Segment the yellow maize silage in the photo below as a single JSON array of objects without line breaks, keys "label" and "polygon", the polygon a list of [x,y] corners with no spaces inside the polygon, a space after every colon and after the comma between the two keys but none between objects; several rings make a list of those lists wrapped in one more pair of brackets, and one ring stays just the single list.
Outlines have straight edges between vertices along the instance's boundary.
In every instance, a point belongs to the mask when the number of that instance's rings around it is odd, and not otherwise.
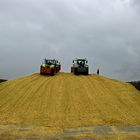
[{"label": "yellow maize silage", "polygon": [[34,74],[29,76],[8,81],[0,84],[0,124],[36,125],[42,126],[46,126],[52,128],[57,128],[59,129],[81,127],[99,125],[99,124],[106,125],[140,125],[140,92],[128,83],[124,83],[116,80],[109,79],[105,77],[96,75],[80,76],[76,76],[72,74],[66,73],[60,73],[52,77],[50,76],[42,76],[38,74]]}]

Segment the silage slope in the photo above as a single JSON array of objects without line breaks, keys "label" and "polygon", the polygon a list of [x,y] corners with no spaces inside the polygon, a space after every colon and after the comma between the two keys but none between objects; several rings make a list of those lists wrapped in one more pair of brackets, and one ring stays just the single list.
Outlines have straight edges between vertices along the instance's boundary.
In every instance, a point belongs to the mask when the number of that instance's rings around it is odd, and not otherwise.
[{"label": "silage slope", "polygon": [[65,128],[83,126],[89,126],[102,124],[115,125],[131,124],[132,125],[140,124],[140,92],[135,89],[134,87],[129,84],[110,79],[100,76],[95,75],[81,76],[75,76],[72,74],[64,73],[60,73],[57,75],[52,77],[48,76],[41,76],[38,74],[34,74],[30,76],[8,81],[0,84],[0,124],[10,124],[39,125],[52,127]]}]

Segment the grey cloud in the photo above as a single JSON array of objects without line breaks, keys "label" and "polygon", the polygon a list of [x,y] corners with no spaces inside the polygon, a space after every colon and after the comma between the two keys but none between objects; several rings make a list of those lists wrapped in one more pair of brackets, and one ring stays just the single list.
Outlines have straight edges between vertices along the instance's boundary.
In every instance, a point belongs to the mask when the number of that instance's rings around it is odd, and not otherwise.
[{"label": "grey cloud", "polygon": [[88,58],[90,66],[90,73],[96,72],[96,68],[100,68],[102,74],[115,79],[130,80],[140,79],[139,69],[140,51],[139,44],[140,46],[140,26],[140,20],[134,8],[127,5],[125,1],[115,0],[116,1],[106,0],[105,1],[99,0],[73,0],[69,1],[61,0],[21,0],[23,1],[15,0],[7,0],[3,1],[0,1],[0,50],[0,77],[5,78],[13,78],[39,71],[39,65],[44,57],[59,59],[62,63],[63,71],[70,71],[71,61],[76,57],[84,57]]},{"label": "grey cloud", "polygon": [[136,6],[140,6],[140,1],[138,0],[132,0],[132,4]]}]

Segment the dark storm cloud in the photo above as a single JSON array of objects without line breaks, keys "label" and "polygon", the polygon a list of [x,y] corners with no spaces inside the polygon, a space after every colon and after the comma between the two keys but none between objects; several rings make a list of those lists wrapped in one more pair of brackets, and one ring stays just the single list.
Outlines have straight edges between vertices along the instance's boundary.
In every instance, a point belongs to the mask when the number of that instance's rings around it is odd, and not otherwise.
[{"label": "dark storm cloud", "polygon": [[23,1],[15,0],[0,0],[0,73],[0,77],[5,78],[12,78],[38,71],[40,63],[44,57],[53,58],[58,58],[62,63],[63,71],[69,71],[72,60],[77,57],[84,57],[88,58],[90,66],[90,73],[96,72],[96,68],[100,68],[102,74],[114,78],[124,80],[135,80],[140,79],[140,68],[139,64],[140,56],[140,21],[138,9],[134,5],[139,2],[135,0],[132,1],[128,0],[113,0],[115,1],[107,0],[57,0],[21,0]]}]

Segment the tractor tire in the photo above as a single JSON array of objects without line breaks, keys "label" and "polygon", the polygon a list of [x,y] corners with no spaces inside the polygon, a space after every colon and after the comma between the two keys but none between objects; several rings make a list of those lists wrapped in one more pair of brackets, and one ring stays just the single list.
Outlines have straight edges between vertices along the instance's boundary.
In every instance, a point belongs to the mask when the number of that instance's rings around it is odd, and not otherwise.
[{"label": "tractor tire", "polygon": [[53,70],[52,68],[51,73],[51,74],[49,75],[54,76],[54,68]]},{"label": "tractor tire", "polygon": [[88,67],[86,70],[86,75],[88,75]]},{"label": "tractor tire", "polygon": [[77,68],[76,68],[72,71],[74,71],[74,75],[78,75]]}]

